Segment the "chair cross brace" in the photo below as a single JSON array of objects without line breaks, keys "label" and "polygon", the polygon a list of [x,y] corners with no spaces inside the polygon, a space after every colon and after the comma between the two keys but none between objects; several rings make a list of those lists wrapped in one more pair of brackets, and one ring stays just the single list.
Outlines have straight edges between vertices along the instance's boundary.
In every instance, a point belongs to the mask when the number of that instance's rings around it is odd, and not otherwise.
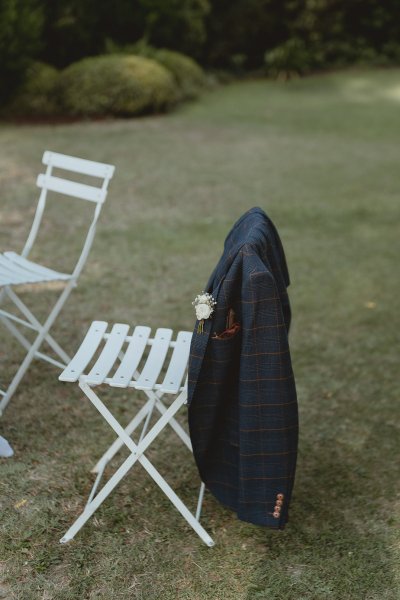
[{"label": "chair cross brace", "polygon": [[[0,304],[7,296],[26,318],[26,320],[20,318],[10,312],[0,309],[0,321],[25,349],[27,353],[8,387],[7,391],[1,391],[2,399],[0,402],[0,416],[11,398],[34,358],[38,358],[54,365],[62,369],[68,364],[70,358],[67,354],[48,332],[57,317],[73,287],[74,283],[71,280],[65,287],[52,309],[44,324],[41,324],[13,290],[8,286],[3,287],[0,293]],[[14,322],[36,332],[37,335],[33,342],[23,335],[14,324]],[[38,351],[40,347],[45,340],[54,352],[61,360],[61,362],[44,353]]]},{"label": "chair cross brace", "polygon": [[[60,540],[62,544],[70,541],[94,513],[136,462],[139,462],[165,494],[189,524],[207,545],[211,546],[215,543],[199,522],[201,510],[201,503],[204,491],[204,484],[201,485],[196,515],[192,514],[176,493],[147,458],[144,453],[168,423],[172,426],[171,419],[186,401],[186,395],[183,391],[168,409],[155,398],[150,398],[142,410],[131,422],[128,427],[124,429],[93,390],[82,380],[79,386],[92,403],[109,424],[118,436],[114,446],[102,457],[93,470],[97,475],[87,503],[83,512]],[[131,453],[98,493],[96,493],[98,487],[106,465],[123,445],[127,446]],[[154,426],[146,433],[147,426],[155,404],[161,412],[165,410]],[[146,420],[139,442],[135,443],[129,434],[134,432],[142,420]]]}]

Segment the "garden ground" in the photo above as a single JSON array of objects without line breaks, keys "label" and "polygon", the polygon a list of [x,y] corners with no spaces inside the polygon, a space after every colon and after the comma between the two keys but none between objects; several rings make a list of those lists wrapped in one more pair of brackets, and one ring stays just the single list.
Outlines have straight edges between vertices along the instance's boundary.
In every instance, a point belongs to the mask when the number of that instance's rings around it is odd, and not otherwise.
[{"label": "garden ground", "polygon": [[[32,217],[37,193],[34,183],[44,148],[115,164],[116,170],[87,267],[53,331],[72,353],[92,319],[193,329],[192,299],[203,287],[222,250],[223,239],[236,219],[251,206],[261,206],[277,225],[285,246],[292,282],[289,290],[294,314],[290,340],[299,398],[301,429],[297,475],[289,523],[283,532],[272,531],[241,522],[207,494],[204,507],[204,524],[217,541],[214,549],[206,548],[140,467],[130,474],[71,543],[62,546],[57,542],[82,508],[90,485],[90,468],[114,436],[75,386],[57,382],[57,370],[41,362],[32,365],[0,423],[0,431],[15,447],[15,458],[0,462],[0,598],[27,600],[138,599],[143,600],[395,600],[399,598],[399,405],[398,366],[399,164],[400,70],[358,71],[312,77],[287,83],[256,81],[225,86],[167,116],[64,125],[0,126],[0,236],[2,249],[21,249]],[[66,268],[77,253],[88,206],[56,199],[49,208],[50,225],[45,227],[35,255],[51,266]],[[191,456],[167,434],[149,454],[188,503],[197,489],[196,471]],[[21,350],[2,332],[0,352],[1,385],[11,376],[21,358]],[[43,288],[34,295],[22,290],[22,298],[43,313],[58,291]],[[123,392],[107,396],[123,421],[128,419],[134,397]]]}]

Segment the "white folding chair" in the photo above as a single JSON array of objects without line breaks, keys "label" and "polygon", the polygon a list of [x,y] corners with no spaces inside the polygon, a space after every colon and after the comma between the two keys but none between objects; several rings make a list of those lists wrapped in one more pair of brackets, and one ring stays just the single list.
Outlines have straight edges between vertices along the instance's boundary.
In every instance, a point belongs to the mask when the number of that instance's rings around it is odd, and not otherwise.
[{"label": "white folding chair", "polygon": [[[195,515],[191,512],[145,455],[146,450],[168,424],[188,449],[192,450],[189,436],[175,418],[177,412],[187,400],[187,367],[192,333],[181,330],[174,341],[172,329],[158,328],[152,338],[150,327],[136,326],[130,334],[130,325],[116,324],[107,333],[108,323],[96,320],[90,327],[80,347],[71,362],[59,377],[61,381],[78,382],[81,389],[118,436],[91,471],[97,475],[84,510],[60,541],[64,543],[72,539],[132,467],[139,462],[203,541],[210,547],[215,543],[199,522],[205,484],[201,483]],[[120,424],[93,389],[102,384],[116,388],[130,388],[143,391],[147,400],[125,428]],[[124,445],[131,452],[99,492],[97,490],[106,466]],[[141,425],[140,431],[135,440],[131,437]]]},{"label": "white folding chair", "polygon": [[[0,390],[0,416],[6,407],[30,364],[34,358],[38,358],[64,369],[70,358],[49,333],[50,329],[62,308],[72,289],[76,284],[86,260],[95,235],[97,221],[103,204],[106,198],[108,184],[113,175],[115,167],[111,165],[87,160],[53,152],[45,151],[42,162],[47,165],[46,172],[38,176],[37,185],[41,190],[31,230],[22,253],[8,252],[0,253],[0,304],[6,299],[10,300],[24,318],[0,308],[0,321],[22,345],[27,353],[7,390]],[[47,200],[48,192],[52,192],[89,201],[95,205],[93,217],[79,258],[71,274],[56,271],[27,259],[38,234]],[[13,288],[22,284],[38,284],[55,281],[64,282],[65,286],[43,325],[39,321],[17,295]],[[95,178],[100,181],[90,185],[53,175],[53,168]],[[38,350],[45,340],[62,362]],[[15,325],[21,325],[35,332],[36,336],[32,343]]]}]

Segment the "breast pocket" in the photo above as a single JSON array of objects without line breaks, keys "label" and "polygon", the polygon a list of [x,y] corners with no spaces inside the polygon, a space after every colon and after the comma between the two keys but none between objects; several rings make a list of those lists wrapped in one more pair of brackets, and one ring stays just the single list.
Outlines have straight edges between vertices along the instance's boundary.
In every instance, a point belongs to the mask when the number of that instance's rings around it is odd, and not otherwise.
[{"label": "breast pocket", "polygon": [[215,333],[212,337],[212,339],[220,341],[223,341],[228,340],[237,336],[241,329],[240,324],[238,323],[234,323],[234,324],[220,333],[219,334]]}]

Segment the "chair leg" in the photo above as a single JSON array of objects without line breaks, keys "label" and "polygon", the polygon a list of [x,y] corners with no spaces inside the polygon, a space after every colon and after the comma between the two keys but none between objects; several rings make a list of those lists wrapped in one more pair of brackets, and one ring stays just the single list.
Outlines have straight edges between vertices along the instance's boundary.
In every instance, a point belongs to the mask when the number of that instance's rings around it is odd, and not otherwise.
[{"label": "chair leg", "polygon": [[83,512],[68,530],[64,536],[60,539],[60,543],[64,543],[70,541],[94,513],[101,504],[108,496],[127,473],[138,459],[137,454],[131,454],[122,464],[110,479],[104,486],[99,493],[95,496],[91,502],[87,504]]},{"label": "chair leg", "polygon": [[[125,444],[119,436],[114,442],[98,461],[91,471],[93,473],[97,473],[101,470],[104,470],[105,465],[112,459]],[[139,427],[141,423],[146,417],[148,413],[152,401],[150,398],[146,403],[135,416],[123,431],[129,436]]]},{"label": "chair leg", "polygon": [[140,461],[142,465],[157,484],[184,518],[207,546],[211,547],[215,545],[213,540],[194,515],[190,511],[165,480],[148,460],[145,456],[142,456]]},{"label": "chair leg", "polygon": [[145,436],[139,444],[135,443],[87,383],[81,380],[79,384],[84,393],[130,450],[131,454],[123,463],[101,490],[86,506],[82,513],[60,541],[64,543],[72,539],[121,480],[138,460],[174,505],[188,523],[205,543],[209,546],[215,545],[213,540],[186,506],[146,457],[144,453],[149,446],[159,434],[173,416],[186,401],[186,392],[181,393]]},{"label": "chair leg", "polygon": [[[74,283],[70,282],[64,289],[53,308],[50,314],[46,320],[43,326],[40,326],[40,331],[31,346],[28,352],[11,382],[7,390],[0,401],[0,417],[7,406],[11,398],[30,365],[38,350],[46,337],[48,337],[48,331],[53,324],[63,306],[71,291]],[[11,299],[13,299],[14,293],[9,290],[8,291],[8,295],[11,292]],[[1,294],[0,299],[4,297]]]},{"label": "chair leg", "polygon": [[204,482],[201,482],[199,493],[197,506],[196,513],[196,520],[200,520],[201,513],[204,496],[205,489],[205,485]]},{"label": "chair leg", "polygon": [[[20,299],[15,292],[11,289],[8,290],[8,295],[13,302],[30,322],[30,323],[36,327],[37,331],[39,331],[42,329],[42,325],[24,303]],[[58,356],[63,360],[66,366],[71,360],[71,358],[48,332],[44,339]]]},{"label": "chair leg", "polygon": [[215,543],[199,522],[156,469],[144,455],[138,457],[138,454],[131,454],[123,463],[101,490],[85,508],[81,514],[60,540],[60,543],[65,543],[73,539],[75,536],[123,478],[138,460],[153,479],[162,490],[177,509],[206,545],[212,547]]},{"label": "chair leg", "polygon": [[[2,315],[0,315],[0,321],[9,331],[20,343],[28,352],[31,346],[31,342],[24,336],[12,322],[10,319],[8,319]],[[36,352],[35,357],[41,359],[62,369],[65,369],[65,364],[58,361],[54,359],[47,355],[40,352]],[[47,341],[47,338],[44,339]]]},{"label": "chair leg", "polygon": [[39,334],[26,355],[17,372],[11,382],[5,394],[0,402],[0,416],[2,416],[3,412],[7,406],[11,398],[30,365],[34,357],[36,352],[43,340],[43,335]]}]

